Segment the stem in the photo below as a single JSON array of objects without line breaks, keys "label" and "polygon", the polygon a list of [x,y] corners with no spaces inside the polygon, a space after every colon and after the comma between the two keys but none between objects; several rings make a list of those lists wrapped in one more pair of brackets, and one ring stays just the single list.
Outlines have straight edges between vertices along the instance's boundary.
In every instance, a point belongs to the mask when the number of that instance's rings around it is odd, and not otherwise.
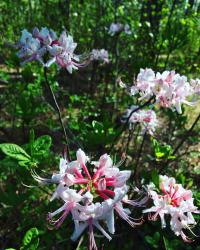
[{"label": "stem", "polygon": [[146,131],[145,133],[142,140],[141,145],[138,152],[138,156],[136,162],[134,177],[135,178],[136,186],[139,186],[139,181],[140,169],[139,164],[140,160],[140,156],[141,156],[144,144],[146,137]]},{"label": "stem", "polygon": [[173,155],[176,154],[179,149],[184,143],[188,138],[190,135],[190,134],[199,120],[200,118],[200,112],[199,114],[192,125],[190,129],[186,131],[185,136],[184,134],[183,138],[174,150],[173,153]]},{"label": "stem", "polygon": [[70,159],[69,148],[67,134],[62,120],[61,113],[60,109],[55,96],[50,84],[48,80],[47,74],[47,70],[44,66],[44,72],[45,82],[48,88],[50,93],[51,93],[52,99],[55,105],[55,108],[57,112],[59,119],[59,121],[63,131],[63,133],[67,147],[67,157],[70,162]]},{"label": "stem", "polygon": [[[187,130],[184,136],[183,137],[183,138],[174,150],[172,155],[175,155],[178,151],[180,148],[188,138],[188,136],[189,138],[192,131],[196,125],[197,123],[200,119],[200,112],[199,114],[192,125],[189,130]],[[165,168],[166,166],[167,168],[168,163],[172,161],[171,160],[167,160],[160,169],[159,172],[159,173],[163,173],[162,172]],[[177,157],[174,159],[177,160]]]},{"label": "stem", "polygon": [[169,29],[170,31],[170,24],[171,18],[175,8],[177,1],[178,0],[174,0],[172,4],[172,7],[171,7],[167,22],[166,26],[164,30],[163,34],[162,34],[161,33],[162,39],[162,41],[159,47],[158,52],[155,59],[155,68],[157,67],[160,54],[163,47],[164,41],[163,35],[164,34],[164,36]]},{"label": "stem", "polygon": [[125,153],[127,153],[129,146],[130,143],[133,136],[133,134],[135,130],[137,124],[134,124],[134,128],[133,126],[130,130],[129,128],[129,133],[126,146]]}]

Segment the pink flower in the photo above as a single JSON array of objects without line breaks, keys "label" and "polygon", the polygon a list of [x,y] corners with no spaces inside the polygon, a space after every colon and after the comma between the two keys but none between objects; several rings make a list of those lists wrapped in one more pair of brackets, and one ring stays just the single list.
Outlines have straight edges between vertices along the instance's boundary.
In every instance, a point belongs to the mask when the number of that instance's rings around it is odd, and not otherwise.
[{"label": "pink flower", "polygon": [[47,48],[50,53],[50,55],[53,57],[46,63],[46,67],[48,67],[52,64],[55,63],[60,67],[58,68],[66,68],[70,74],[71,72],[72,74],[72,70],[76,70],[80,67],[82,67],[86,65],[86,64],[79,64],[80,58],[81,57],[73,53],[76,48],[78,43],[74,43],[73,38],[72,36],[66,34],[66,32],[64,31],[57,42],[50,46],[48,44]]},{"label": "pink flower", "polygon": [[[61,34],[58,40],[54,31],[50,29],[50,30],[45,27],[43,27],[40,31],[36,26],[33,30],[32,34],[25,30],[22,31],[22,35],[18,43],[13,47],[21,49],[17,53],[18,57],[23,60],[22,64],[36,60],[42,63],[43,66],[48,67],[54,63],[56,63],[59,68],[66,68],[70,74],[74,70],[87,65],[86,63],[79,63],[81,57],[73,53],[77,46],[77,43],[74,43],[72,36],[67,35],[65,31]],[[45,59],[46,63],[44,61],[44,55]]]},{"label": "pink flower", "polygon": [[[33,177],[38,181],[45,184],[54,183],[58,184],[58,185],[51,199],[51,201],[57,198],[61,200],[63,204],[60,208],[53,212],[48,214],[48,222],[52,228],[52,226],[57,228],[61,226],[67,216],[71,213],[75,227],[74,232],[71,238],[72,240],[76,241],[87,228],[89,232],[90,249],[97,249],[94,236],[94,228],[98,229],[108,240],[112,240],[110,234],[114,234],[115,230],[115,212],[132,226],[140,225],[142,220],[135,220],[130,217],[130,210],[122,206],[124,205],[139,206],[139,201],[133,201],[128,199],[127,195],[128,189],[127,182],[131,175],[131,171],[127,170],[120,171],[119,167],[121,163],[114,165],[112,160],[109,155],[105,154],[100,157],[98,161],[92,162],[95,167],[93,171],[89,171],[87,164],[89,159],[83,151],[79,149],[76,154],[77,158],[75,161],[69,162],[61,157],[59,173],[53,174],[52,179],[43,179],[33,172]],[[61,216],[56,219],[54,219],[60,212]],[[108,233],[106,231],[105,227],[107,227]]]},{"label": "pink flower", "polygon": [[[122,117],[124,118],[122,119],[128,119],[128,118],[130,115],[129,122],[131,124],[135,123],[139,123],[141,125],[143,133],[146,131],[151,135],[154,133],[158,125],[158,122],[156,114],[153,110],[139,110],[135,112],[133,112],[134,110],[138,108],[138,106],[136,106],[132,105],[131,108],[126,110],[126,115]],[[132,114],[130,117],[131,112]]]},{"label": "pink flower", "polygon": [[167,108],[171,108],[169,109],[176,110],[179,114],[183,113],[181,108],[182,104],[193,105],[194,103],[187,101],[194,93],[198,93],[198,81],[194,81],[188,82],[187,77],[179,75],[173,71],[164,71],[162,74],[158,72],[156,73],[151,69],[145,68],[147,69],[141,69],[133,86],[129,87],[120,80],[120,84],[123,88],[127,88],[131,95],[139,94],[141,96],[139,100],[145,99],[149,99],[151,97],[155,97],[156,102],[161,106]]},{"label": "pink flower", "polygon": [[190,83],[192,87],[195,94],[200,95],[200,79],[191,79]]},{"label": "pink flower", "polygon": [[42,27],[41,32],[36,26],[33,30],[33,37],[38,39],[41,43],[41,44],[46,45],[52,45],[57,43],[57,37],[54,31],[50,29],[50,30],[45,27]]},{"label": "pink flower", "polygon": [[151,184],[149,187],[149,194],[155,205],[150,208],[143,210],[143,213],[149,213],[149,220],[156,220],[159,216],[161,220],[162,228],[166,227],[165,215],[169,214],[171,217],[170,223],[171,229],[178,236],[180,235],[185,242],[191,242],[191,240],[184,234],[183,229],[189,229],[192,233],[190,227],[195,225],[196,223],[193,217],[192,213],[198,213],[197,208],[193,203],[192,192],[183,188],[181,184],[176,184],[175,178],[170,178],[166,176],[160,176],[160,192],[154,191]]}]

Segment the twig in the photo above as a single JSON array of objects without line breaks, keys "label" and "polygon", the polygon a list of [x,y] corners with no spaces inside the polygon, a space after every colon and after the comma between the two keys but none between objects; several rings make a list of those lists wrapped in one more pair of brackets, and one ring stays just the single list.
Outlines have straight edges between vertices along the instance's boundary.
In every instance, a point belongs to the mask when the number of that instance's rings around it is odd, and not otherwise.
[{"label": "twig", "polygon": [[[200,118],[200,112],[199,114],[192,125],[189,130],[187,130],[184,136],[183,137],[183,138],[174,150],[172,155],[175,155],[178,151],[180,148],[188,138],[189,138],[192,131],[196,125]],[[160,169],[159,172],[159,173],[163,173],[162,172],[168,164],[168,163],[174,161],[172,160],[167,160]],[[177,160],[177,158],[173,159],[176,160]]]},{"label": "twig", "polygon": [[141,145],[139,149],[137,158],[135,168],[134,177],[136,184],[136,186],[139,186],[139,181],[138,181],[139,179],[140,169],[139,167],[140,157],[142,153],[143,148],[146,137],[146,132],[145,132],[142,140]]},{"label": "twig", "polygon": [[68,143],[68,139],[66,131],[62,120],[60,109],[55,96],[50,84],[48,80],[47,74],[47,70],[44,66],[44,72],[45,82],[51,94],[53,102],[54,102],[55,106],[59,119],[60,124],[62,128],[65,140],[67,147],[67,154],[68,160],[70,160],[69,147]]},{"label": "twig", "polygon": [[190,138],[190,134],[199,120],[200,118],[200,112],[199,114],[192,125],[190,129],[186,131],[185,136],[184,134],[183,138],[174,150],[173,153],[173,155],[176,154],[179,149],[184,143],[188,138],[189,136]]}]

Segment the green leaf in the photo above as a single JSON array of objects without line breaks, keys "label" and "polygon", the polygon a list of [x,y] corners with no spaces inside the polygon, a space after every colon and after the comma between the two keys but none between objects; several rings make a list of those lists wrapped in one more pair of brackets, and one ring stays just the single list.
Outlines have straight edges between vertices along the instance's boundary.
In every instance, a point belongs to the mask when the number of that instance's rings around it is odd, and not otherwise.
[{"label": "green leaf", "polygon": [[36,250],[38,248],[39,242],[39,233],[37,228],[31,228],[31,229],[27,231],[23,239],[23,246],[19,249],[22,250]]},{"label": "green leaf", "polygon": [[44,135],[40,137],[35,140],[33,144],[33,149],[34,153],[42,151],[48,151],[50,147],[52,144],[52,140],[50,136],[48,135]]},{"label": "green leaf", "polygon": [[94,120],[93,122],[92,120],[92,127],[94,128],[94,132],[97,134],[103,134],[104,132],[104,128],[103,124],[99,122]]},{"label": "green leaf", "polygon": [[2,143],[4,144],[0,144],[0,148],[6,155],[19,161],[24,161],[29,162],[31,159],[31,157],[19,146],[15,144],[9,143]]},{"label": "green leaf", "polygon": [[164,245],[166,250],[172,250],[172,246],[171,248],[169,241],[163,236]]},{"label": "green leaf", "polygon": [[176,157],[172,155],[173,151],[171,146],[166,144],[164,145],[160,145],[160,143],[155,139],[153,139],[152,142],[153,142],[154,152],[156,159],[158,159],[158,160],[162,158],[167,159],[173,159]]},{"label": "green leaf", "polygon": [[152,182],[154,183],[156,187],[159,187],[159,175],[157,170],[155,169],[153,169],[151,173]]}]

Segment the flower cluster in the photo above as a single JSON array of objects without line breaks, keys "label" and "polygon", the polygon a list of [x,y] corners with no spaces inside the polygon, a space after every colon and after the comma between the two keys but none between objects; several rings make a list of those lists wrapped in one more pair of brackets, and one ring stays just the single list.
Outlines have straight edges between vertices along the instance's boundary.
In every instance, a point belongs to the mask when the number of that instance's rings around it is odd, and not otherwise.
[{"label": "flower cluster", "polygon": [[123,31],[127,34],[131,34],[130,26],[127,24],[124,25],[120,23],[112,23],[110,26],[108,33],[112,36],[115,36],[113,35],[118,34],[122,32]]},{"label": "flower cluster", "polygon": [[[59,198],[63,201],[63,205],[56,211],[48,214],[48,221],[51,226],[58,228],[63,222],[69,213],[71,213],[74,223],[75,228],[71,240],[76,241],[87,227],[89,232],[90,249],[97,249],[94,237],[93,228],[96,227],[108,240],[112,240],[110,234],[114,234],[115,230],[114,219],[114,213],[117,213],[119,217],[127,221],[131,226],[140,225],[143,221],[135,221],[129,216],[130,210],[123,207],[125,204],[129,204],[133,206],[143,205],[146,201],[144,198],[139,201],[129,200],[127,196],[128,187],[126,183],[132,172],[127,170],[121,171],[119,169],[119,165],[114,165],[109,155],[105,154],[100,157],[99,161],[90,163],[94,166],[93,175],[91,175],[86,165],[89,159],[80,148],[77,152],[77,158],[75,161],[69,162],[65,159],[61,157],[60,164],[60,172],[53,175],[51,179],[44,179],[35,174],[34,177],[37,181],[44,183],[54,183],[59,184],[51,199]],[[102,225],[102,224],[106,225],[109,233],[106,232]],[[53,219],[59,213],[63,214],[57,219]]]},{"label": "flower cluster", "polygon": [[99,50],[97,49],[93,49],[91,53],[91,60],[94,61],[103,61],[105,63],[109,63],[109,59],[108,56],[109,58],[108,53],[108,51],[104,49]]},{"label": "flower cluster", "polygon": [[[193,80],[193,81],[189,83],[186,76],[182,76],[174,71],[164,71],[162,74],[158,72],[156,73],[151,69],[145,68],[147,69],[141,69],[136,79],[135,83],[130,89],[131,96],[139,93],[140,97],[141,96],[140,100],[142,99],[149,98],[153,96],[155,97],[157,103],[159,103],[162,107],[171,108],[173,111],[175,108],[180,115],[182,112],[181,105],[184,104],[193,105],[193,103],[188,101],[188,98],[192,96],[193,93],[199,91],[199,84],[197,80]],[[126,87],[126,85],[121,82],[121,86]]]},{"label": "flower cluster", "polygon": [[[22,31],[22,35],[19,41],[14,47],[20,50],[17,52],[17,56],[22,60],[22,65],[32,61],[38,60],[43,66],[48,67],[55,62],[59,68],[66,68],[70,74],[74,68],[75,70],[81,67],[85,66],[85,63],[80,63],[80,56],[73,53],[78,44],[73,42],[73,36],[67,35],[65,31],[61,34],[59,38],[58,38],[53,30],[50,30],[45,27],[40,30],[38,28],[34,28],[32,33],[29,33],[26,29]],[[46,59],[48,52],[49,59],[45,62],[44,55]]]},{"label": "flower cluster", "polygon": [[[129,123],[138,123],[140,124],[142,128],[142,132],[144,132],[149,131],[147,132],[152,136],[155,131],[155,130],[158,125],[158,121],[156,115],[156,113],[152,110],[141,110],[137,109],[140,107],[132,105],[129,109],[126,110],[126,115],[122,118],[128,119]],[[138,110],[135,112],[133,111]]]},{"label": "flower cluster", "polygon": [[154,184],[149,185],[148,189],[149,195],[153,201],[154,205],[153,207],[143,210],[143,213],[149,213],[149,220],[156,220],[160,216],[162,227],[166,227],[165,215],[170,215],[171,217],[170,223],[171,229],[177,236],[181,236],[183,240],[187,242],[192,242],[185,234],[183,230],[188,228],[192,234],[194,234],[190,228],[196,224],[194,219],[192,213],[199,213],[196,206],[195,207],[193,203],[192,192],[183,188],[181,184],[176,184],[175,178],[170,178],[166,176],[160,176],[159,182],[159,186],[160,192],[156,191]]},{"label": "flower cluster", "polygon": [[200,95],[200,79],[196,78],[198,79],[191,79],[190,84],[191,82],[191,85],[193,88],[195,94]]}]

